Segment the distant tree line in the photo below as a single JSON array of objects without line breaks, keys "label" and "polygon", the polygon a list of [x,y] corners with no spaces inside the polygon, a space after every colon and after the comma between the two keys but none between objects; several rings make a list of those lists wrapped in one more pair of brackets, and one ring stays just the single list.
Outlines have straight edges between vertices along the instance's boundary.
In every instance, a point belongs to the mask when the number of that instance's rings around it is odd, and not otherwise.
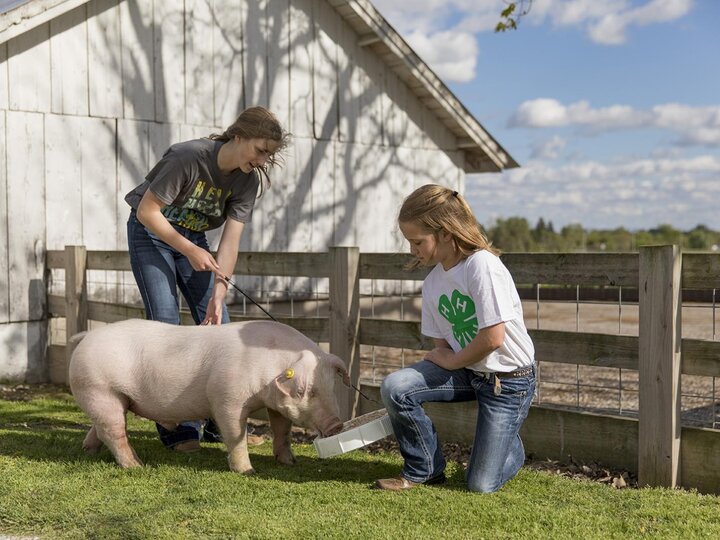
[{"label": "distant tree line", "polygon": [[664,224],[652,229],[632,232],[622,227],[611,229],[588,230],[577,224],[567,225],[556,231],[551,221],[540,218],[533,228],[526,219],[519,217],[497,220],[492,226],[485,229],[494,246],[505,252],[621,252],[636,251],[641,245],[676,244],[682,246],[682,251],[717,251],[720,247],[720,232],[712,230],[703,225],[699,225],[688,231],[681,231],[668,224]]}]

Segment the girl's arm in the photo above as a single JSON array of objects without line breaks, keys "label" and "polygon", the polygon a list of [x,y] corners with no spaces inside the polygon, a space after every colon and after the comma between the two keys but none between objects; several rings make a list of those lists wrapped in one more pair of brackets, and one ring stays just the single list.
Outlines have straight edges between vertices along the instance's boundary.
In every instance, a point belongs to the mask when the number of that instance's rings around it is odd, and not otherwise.
[{"label": "girl's arm", "polygon": [[198,246],[177,232],[161,212],[165,204],[148,189],[143,196],[137,210],[137,218],[142,224],[165,242],[187,257],[195,271],[208,271],[217,272],[221,269],[211,254]]},{"label": "girl's arm", "polygon": [[[450,348],[445,340],[435,340],[436,348],[429,352],[424,358],[445,369],[452,370],[463,368],[478,362],[497,349],[503,344],[505,337],[505,326],[502,322],[492,326],[479,330],[475,338],[463,349],[456,353]],[[444,341],[445,346],[441,346]]]},{"label": "girl's arm", "polygon": [[232,277],[238,254],[240,241],[244,230],[244,223],[231,219],[227,219],[224,228],[218,248],[217,255],[217,263],[219,266],[219,274],[215,276],[215,280],[211,298],[208,304],[205,319],[201,324],[221,324],[222,320],[222,310],[224,299],[228,290],[228,282],[220,276]]}]

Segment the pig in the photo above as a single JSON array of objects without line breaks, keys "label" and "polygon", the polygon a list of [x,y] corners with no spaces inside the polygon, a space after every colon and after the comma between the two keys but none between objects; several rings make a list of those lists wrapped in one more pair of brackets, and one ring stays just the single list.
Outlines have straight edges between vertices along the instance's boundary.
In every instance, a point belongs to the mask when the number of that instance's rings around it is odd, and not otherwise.
[{"label": "pig", "polygon": [[296,462],[290,446],[290,431],[293,423],[316,430],[322,437],[335,434],[343,430],[335,390],[336,374],[348,385],[349,379],[345,365],[337,356],[324,352],[317,344],[292,327],[273,321],[253,321],[201,326],[181,326],[153,321],[134,319],[110,324],[90,331],[80,337],[69,364],[69,384],[76,401],[93,423],[81,447],[90,454],[96,453],[104,442],[121,468],[140,467],[142,463],[128,441],[125,416],[128,411],[172,429],[182,421],[213,418],[218,426],[227,449],[230,469],[243,474],[254,474],[247,450],[246,430],[248,416],[257,409],[267,408],[273,439],[273,451],[277,462],[290,465]]}]

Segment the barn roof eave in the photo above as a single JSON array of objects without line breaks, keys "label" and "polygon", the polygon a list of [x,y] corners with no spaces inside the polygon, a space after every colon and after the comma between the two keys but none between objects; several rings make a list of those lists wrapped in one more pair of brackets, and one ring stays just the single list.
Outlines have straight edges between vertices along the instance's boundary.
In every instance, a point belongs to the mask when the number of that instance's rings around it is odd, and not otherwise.
[{"label": "barn roof eave", "polygon": [[465,171],[469,173],[480,172],[495,172],[520,166],[512,156],[493,138],[432,70],[412,49],[402,37],[377,10],[369,0],[327,0],[359,36],[359,45],[370,48],[380,56],[385,62],[407,85],[424,105],[433,111],[440,121],[456,135],[459,149],[465,152]]}]

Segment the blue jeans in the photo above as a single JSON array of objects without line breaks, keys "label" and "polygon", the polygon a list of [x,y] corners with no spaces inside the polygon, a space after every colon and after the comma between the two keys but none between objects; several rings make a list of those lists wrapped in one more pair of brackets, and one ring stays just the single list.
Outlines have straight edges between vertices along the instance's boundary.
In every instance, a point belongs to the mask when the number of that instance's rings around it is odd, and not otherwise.
[{"label": "blue jeans", "polygon": [[[214,274],[210,272],[195,272],[185,256],[163,241],[138,221],[135,210],[130,213],[127,225],[127,234],[131,267],[143,301],[147,319],[174,324],[180,324],[180,315],[177,290],[179,288],[188,305],[189,309],[196,324],[200,324],[204,320],[214,283]],[[168,448],[186,440],[199,440],[202,427],[202,421],[183,422],[175,431],[169,431],[156,424],[161,439]],[[209,251],[207,239],[204,233],[191,231],[182,227],[174,226],[176,231],[198,246]],[[227,308],[223,306],[222,324],[229,322]]]},{"label": "blue jeans", "polygon": [[[195,272],[185,256],[163,241],[138,221],[135,210],[131,212],[127,225],[128,243],[131,267],[142,297],[146,312],[147,319],[176,324],[180,323],[179,307],[177,290],[180,289],[196,324],[200,324],[204,320],[214,283],[214,274],[210,272]],[[207,239],[203,232],[196,232],[174,225],[176,231],[199,247],[209,251]],[[229,322],[228,310],[223,306],[222,324]]]},{"label": "blue jeans", "polygon": [[381,387],[381,396],[389,414],[404,462],[402,476],[413,482],[425,482],[443,474],[446,464],[434,425],[421,406],[426,402],[458,402],[476,400],[479,406],[474,442],[466,476],[469,490],[479,492],[495,492],[515,476],[525,460],[525,454],[519,431],[528,413],[535,389],[535,376],[501,379],[501,391],[499,395],[494,394],[495,375],[479,375],[468,369],[446,370],[427,360],[423,360],[414,365],[395,372],[385,378]]}]

